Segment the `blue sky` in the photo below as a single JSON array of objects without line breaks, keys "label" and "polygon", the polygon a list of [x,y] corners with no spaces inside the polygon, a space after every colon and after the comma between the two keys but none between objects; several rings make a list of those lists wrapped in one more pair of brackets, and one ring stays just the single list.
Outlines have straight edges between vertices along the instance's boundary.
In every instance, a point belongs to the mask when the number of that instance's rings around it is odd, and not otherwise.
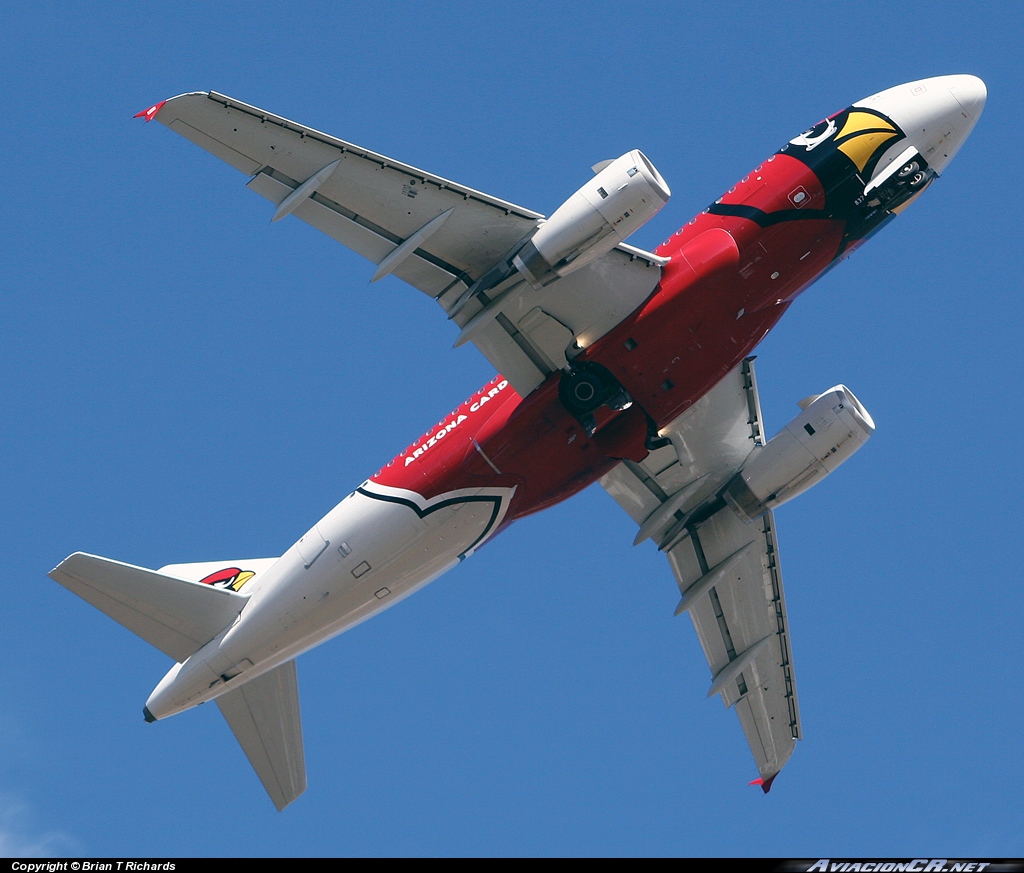
[{"label": "blue sky", "polygon": [[[1021,7],[1016,3],[840,4],[500,4],[258,3],[11,4],[0,36],[5,177],[0,314],[1,607],[7,631],[0,636],[0,854],[169,855],[528,854],[1024,856],[1021,660],[1021,406],[1020,185]],[[990,101],[974,134],[941,180],[903,216],[805,295],[758,349],[758,377],[770,434],[796,414],[796,400],[842,381],[855,391],[879,424],[873,440],[834,476],[777,513],[804,739],[767,798],[746,783],[756,774],[735,715],[705,696],[709,672],[688,619],[671,617],[678,597],[668,566],[650,545],[631,549],[635,526],[599,487],[515,526],[457,569],[399,606],[298,660],[310,790],[277,815],[214,706],[145,726],[140,706],[169,666],[166,658],[45,577],[66,554],[79,549],[143,565],[277,555],[351,489],[493,374],[474,348],[450,349],[456,333],[430,301],[392,277],[370,287],[372,266],[293,218],[269,226],[271,210],[235,171],[135,112],[184,90],[213,89],[547,214],[588,177],[592,163],[642,147],[672,186],[673,201],[630,242],[652,248],[799,130],[864,96],[907,80],[963,71],[986,79]]]}]

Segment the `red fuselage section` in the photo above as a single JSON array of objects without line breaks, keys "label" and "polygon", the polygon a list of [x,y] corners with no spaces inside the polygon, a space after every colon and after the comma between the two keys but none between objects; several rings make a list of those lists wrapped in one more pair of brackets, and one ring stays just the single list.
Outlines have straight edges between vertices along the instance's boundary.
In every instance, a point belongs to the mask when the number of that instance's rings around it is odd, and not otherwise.
[{"label": "red fuselage section", "polygon": [[[682,414],[755,348],[799,293],[891,216],[886,210],[872,209],[862,203],[865,181],[883,149],[893,143],[889,135],[867,162],[836,148],[808,149],[790,143],[754,170],[657,248],[657,254],[670,259],[653,294],[618,326],[582,352],[574,361],[599,363],[615,377],[633,400],[631,408],[618,412],[605,408],[597,412],[597,430],[591,437],[559,400],[559,373],[554,373],[526,398],[520,397],[499,375],[373,476],[370,483],[412,491],[429,499],[448,492],[497,487],[516,489],[501,526],[567,498],[598,479],[623,459],[643,460],[647,438]],[[840,121],[853,110],[832,116]],[[886,118],[889,130],[899,130]]]}]

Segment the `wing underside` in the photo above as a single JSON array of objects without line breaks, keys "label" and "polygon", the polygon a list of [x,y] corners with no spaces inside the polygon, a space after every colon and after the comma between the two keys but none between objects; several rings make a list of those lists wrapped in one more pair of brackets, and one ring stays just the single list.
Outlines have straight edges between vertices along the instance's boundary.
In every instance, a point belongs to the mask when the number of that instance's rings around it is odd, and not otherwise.
[{"label": "wing underside", "polygon": [[292,660],[217,698],[216,703],[279,812],[303,793],[307,785],[298,691],[296,665]]},{"label": "wing underside", "polygon": [[643,302],[657,286],[664,260],[623,243],[589,265],[541,290],[512,276],[490,295],[481,292],[464,302],[466,291],[538,227],[543,215],[367,150],[214,92],[185,94],[162,103],[154,116],[168,127],[251,177],[247,186],[276,205],[278,216],[291,213],[378,265],[377,276],[392,273],[434,299],[471,340],[522,396],[528,393],[553,372],[567,366],[567,350],[592,343]]},{"label": "wing underside", "polygon": [[[78,552],[65,559],[49,574],[52,578],[178,662],[184,661],[233,621],[247,601],[247,596],[233,591],[202,584],[198,580],[143,568],[101,557]],[[162,568],[173,572],[174,567]]]},{"label": "wing underside", "polygon": [[673,443],[652,453],[641,463],[625,461],[602,479],[602,484],[640,526],[639,540],[651,537],[666,554],[682,595],[675,614],[688,611],[711,670],[712,680],[708,695],[720,694],[725,705],[735,709],[755,759],[765,791],[789,757],[801,732],[774,518],[770,511],[749,525],[725,505],[716,510],[713,498],[756,446],[764,442],[752,359],[748,359],[725,377],[713,390],[663,432]]}]

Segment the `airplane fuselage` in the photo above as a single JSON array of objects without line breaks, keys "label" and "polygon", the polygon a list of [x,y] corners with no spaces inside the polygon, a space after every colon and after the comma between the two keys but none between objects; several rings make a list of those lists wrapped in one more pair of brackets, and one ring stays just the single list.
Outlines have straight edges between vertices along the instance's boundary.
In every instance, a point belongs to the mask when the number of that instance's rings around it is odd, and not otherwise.
[{"label": "airplane fuselage", "polygon": [[[920,193],[953,156],[957,120],[964,110],[951,95],[915,115],[883,92],[808,129],[752,171],[655,251],[670,260],[654,293],[624,321],[573,358],[572,366],[600,365],[633,401],[626,409],[600,408],[590,429],[560,399],[560,372],[524,399],[499,375],[434,425],[332,509],[255,582],[250,599],[233,625],[167,674],[146,703],[147,718],[162,718],[213,698],[285,662],[392,605],[451,568],[515,520],[564,500],[591,484],[624,459],[642,461],[660,431],[695,403],[754,349],[800,293]],[[891,166],[893,178],[871,189]]]}]

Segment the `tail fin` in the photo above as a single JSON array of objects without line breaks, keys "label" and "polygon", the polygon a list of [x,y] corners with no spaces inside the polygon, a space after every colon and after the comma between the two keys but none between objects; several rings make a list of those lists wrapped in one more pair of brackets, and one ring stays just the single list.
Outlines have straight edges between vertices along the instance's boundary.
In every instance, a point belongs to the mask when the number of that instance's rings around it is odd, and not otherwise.
[{"label": "tail fin", "polygon": [[292,660],[217,698],[216,703],[276,807],[280,811],[303,793],[307,786],[295,660]]},{"label": "tail fin", "polygon": [[[239,590],[278,560],[273,559],[169,565],[156,571],[84,553],[74,553],[63,561],[48,575],[181,664],[235,620],[249,598]],[[306,776],[296,671],[294,659],[216,698],[220,710],[278,810],[282,809],[306,791]]]},{"label": "tail fin", "polygon": [[[162,569],[186,571],[171,575],[80,552],[65,558],[49,576],[178,662],[182,662],[234,621],[247,600],[247,596],[230,589],[190,579],[192,568],[224,567],[224,564],[174,565]],[[276,559],[260,559],[252,561],[237,562],[254,574],[264,570]]]}]

